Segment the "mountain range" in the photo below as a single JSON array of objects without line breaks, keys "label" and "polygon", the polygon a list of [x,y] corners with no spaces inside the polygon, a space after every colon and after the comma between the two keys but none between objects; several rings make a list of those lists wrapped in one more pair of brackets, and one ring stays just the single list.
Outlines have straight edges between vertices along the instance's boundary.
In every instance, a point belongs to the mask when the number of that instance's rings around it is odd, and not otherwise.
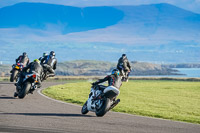
[{"label": "mountain range", "polygon": [[134,6],[104,6],[82,7],[76,7],[43,3],[20,3],[13,5],[0,8],[0,40],[1,50],[0,61],[11,63],[20,54],[24,51],[26,51],[31,59],[37,58],[42,55],[43,52],[47,52],[54,50],[59,61],[83,59],[113,61],[117,61],[122,53],[126,53],[129,59],[133,61],[133,60],[153,62],[162,62],[179,63],[196,62],[200,62],[200,14],[191,12],[166,3]]}]

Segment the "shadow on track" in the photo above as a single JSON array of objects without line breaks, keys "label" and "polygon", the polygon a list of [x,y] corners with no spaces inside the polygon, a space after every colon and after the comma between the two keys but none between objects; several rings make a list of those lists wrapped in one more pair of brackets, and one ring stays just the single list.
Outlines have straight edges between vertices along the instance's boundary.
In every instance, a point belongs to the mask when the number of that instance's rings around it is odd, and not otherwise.
[{"label": "shadow on track", "polygon": [[5,95],[1,95],[0,98],[1,99],[16,99],[16,98]]},{"label": "shadow on track", "polygon": [[17,98],[11,97],[0,97],[0,99],[15,99]]},{"label": "shadow on track", "polygon": [[0,113],[0,115],[21,115],[36,116],[52,116],[67,117],[95,117],[90,115],[75,114],[68,114],[54,113]]}]

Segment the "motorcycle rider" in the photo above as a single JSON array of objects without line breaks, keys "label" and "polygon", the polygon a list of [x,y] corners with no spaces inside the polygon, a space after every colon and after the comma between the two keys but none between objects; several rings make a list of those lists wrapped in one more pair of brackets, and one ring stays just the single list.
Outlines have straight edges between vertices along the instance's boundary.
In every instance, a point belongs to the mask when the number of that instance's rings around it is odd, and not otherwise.
[{"label": "motorcycle rider", "polygon": [[26,52],[23,52],[23,54],[19,56],[16,60],[16,63],[23,63],[25,67],[26,66],[29,64],[29,60],[28,56]]},{"label": "motorcycle rider", "polygon": [[[48,54],[44,52],[42,57],[39,58],[40,61],[47,56],[48,56]],[[43,64],[42,61],[41,64]]]},{"label": "motorcycle rider", "polygon": [[55,52],[53,51],[51,51],[49,55],[46,56],[42,59],[41,60],[42,65],[47,67],[49,73],[48,73],[47,77],[51,77],[55,76],[55,71],[57,63],[57,59],[55,57]]},{"label": "motorcycle rider", "polygon": [[[120,86],[121,88],[122,83],[121,79],[119,75],[119,70],[117,69],[113,69],[111,73],[111,75],[108,75],[104,78],[92,83],[92,87],[90,92],[88,100],[86,101],[81,110],[81,111],[82,114],[86,114],[90,111],[95,112],[97,116],[102,116],[111,109],[115,107],[120,101],[120,99],[118,99],[116,100],[117,95],[118,97]],[[100,83],[106,82],[104,81],[108,81],[108,86],[98,85]]]},{"label": "motorcycle rider", "polygon": [[22,88],[20,87],[26,74],[27,74],[27,70],[29,70],[28,74],[29,73],[37,72],[36,73],[38,74],[38,78],[37,87],[40,88],[41,86],[41,82],[40,77],[43,70],[42,66],[40,65],[40,61],[37,59],[34,60],[34,61],[29,64],[27,65],[29,66],[24,67],[21,73],[20,72],[20,76],[19,80],[15,85],[17,86],[16,91],[14,94],[14,97],[17,97],[18,95],[19,88],[20,89]]},{"label": "motorcycle rider", "polygon": [[[117,89],[121,89],[120,88],[122,84],[121,78],[120,78],[119,74],[119,70],[117,69],[113,69],[111,75],[109,75],[102,79],[100,79],[97,81],[91,84],[94,86],[98,85],[100,83],[104,83],[102,82],[108,81],[108,86],[112,86],[116,87]],[[119,103],[120,99],[116,100],[116,96],[113,100],[113,105],[115,105],[115,106]],[[101,90],[104,91],[104,90],[107,86],[97,86],[100,91]],[[93,88],[96,89],[97,89],[97,88]]]},{"label": "motorcycle rider", "polygon": [[[18,63],[22,63],[25,68],[29,63],[29,59],[26,52],[23,52],[22,55],[19,56],[16,60],[16,65]],[[10,72],[12,73],[13,72],[13,68]],[[13,65],[14,65],[14,64],[13,63]]]},{"label": "motorcycle rider", "polygon": [[[102,79],[100,79],[97,81],[91,84],[94,86],[99,84],[100,83],[104,83],[102,82],[108,81],[108,86],[113,86],[117,88],[117,89],[121,89],[120,88],[122,84],[121,79],[119,75],[119,70],[117,69],[113,69],[111,75],[109,75]],[[99,88],[102,89],[104,88]]]},{"label": "motorcycle rider", "polygon": [[[129,62],[127,57],[126,54],[122,54],[122,57],[119,58],[117,66],[117,69],[123,74],[123,72],[121,71],[124,71],[124,75],[123,75],[122,80],[122,81],[126,80],[124,81],[128,81],[129,73],[130,75],[131,67],[130,62]],[[124,77],[126,78],[123,78]]]}]

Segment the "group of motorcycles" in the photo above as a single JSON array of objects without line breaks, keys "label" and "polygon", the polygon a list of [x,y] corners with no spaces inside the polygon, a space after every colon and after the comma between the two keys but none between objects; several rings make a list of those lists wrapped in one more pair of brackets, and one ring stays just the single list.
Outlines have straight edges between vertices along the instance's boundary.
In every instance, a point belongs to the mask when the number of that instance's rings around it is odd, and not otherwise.
[{"label": "group of motorcycles", "polygon": [[[20,86],[16,86],[16,91],[17,89],[18,93],[17,95],[15,92],[14,97],[16,97],[18,96],[18,98],[23,99],[26,95],[30,93],[33,94],[33,92],[36,88],[37,90],[38,84],[37,84],[40,76],[40,80],[43,81],[47,79],[48,71],[47,67],[45,64],[41,66],[43,66],[43,71],[41,75],[39,75],[35,72],[31,73],[26,73],[23,79],[23,81],[21,85]],[[13,64],[12,67],[10,78],[10,82],[17,82],[15,83],[19,82],[20,74],[21,73],[23,68],[25,67],[23,63],[15,63],[17,64]]]},{"label": "group of motorcycles", "polygon": [[[116,106],[120,101],[120,99],[116,99],[120,92],[116,87],[112,86],[107,87],[102,85],[92,85],[88,99],[83,106],[81,110],[82,115],[83,114],[87,114],[90,111],[95,112],[96,116],[100,116],[99,117],[103,116],[110,110]],[[44,63],[43,67],[43,71],[41,76],[37,75],[37,73],[34,73],[34,72],[30,74],[28,73],[26,74],[20,87],[20,89],[16,86],[16,89],[19,89],[18,92],[18,97],[21,99],[25,97],[27,93],[28,94],[31,93],[32,95],[33,91],[37,88],[38,77],[40,77],[42,82],[43,81],[48,78],[47,77],[48,73],[48,69],[46,65]],[[13,64],[11,73],[10,80],[12,82],[18,82],[20,75],[24,66],[22,63],[15,63],[17,64]],[[128,78],[128,77],[123,76],[125,75],[121,70],[119,75],[123,82],[123,79]]]}]

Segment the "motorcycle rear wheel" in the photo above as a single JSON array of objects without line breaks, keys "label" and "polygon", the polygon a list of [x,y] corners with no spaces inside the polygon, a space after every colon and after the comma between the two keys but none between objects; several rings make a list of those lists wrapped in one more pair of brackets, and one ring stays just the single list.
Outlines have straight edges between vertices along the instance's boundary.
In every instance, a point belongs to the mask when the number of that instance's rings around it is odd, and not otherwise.
[{"label": "motorcycle rear wheel", "polygon": [[18,97],[21,99],[23,99],[26,95],[31,87],[31,83],[27,82],[25,82],[22,89],[20,90],[19,91]]},{"label": "motorcycle rear wheel", "polygon": [[17,78],[16,78],[18,71],[17,70],[13,70],[11,75],[10,78],[10,82],[12,82],[16,81]]},{"label": "motorcycle rear wheel", "polygon": [[96,116],[101,117],[105,115],[109,109],[110,101],[110,99],[109,98],[105,98],[104,100],[101,108],[95,112],[96,114]]}]

